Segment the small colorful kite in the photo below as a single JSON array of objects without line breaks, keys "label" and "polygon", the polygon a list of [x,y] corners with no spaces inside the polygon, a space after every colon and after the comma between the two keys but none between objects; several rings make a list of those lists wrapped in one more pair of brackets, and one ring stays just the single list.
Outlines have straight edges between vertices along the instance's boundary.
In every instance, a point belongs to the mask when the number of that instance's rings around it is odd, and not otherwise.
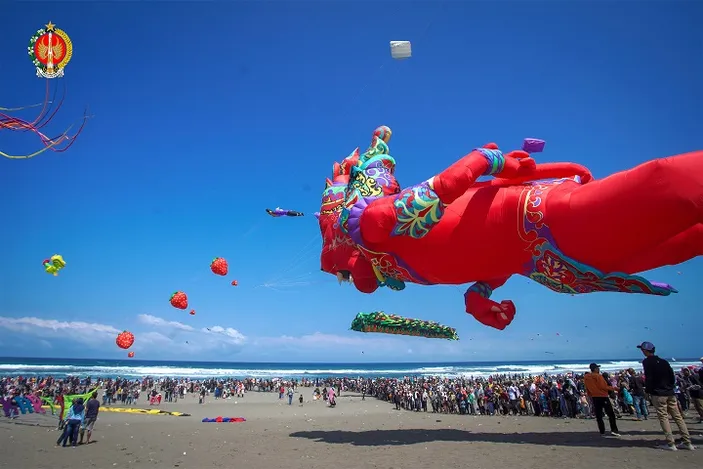
[{"label": "small colorful kite", "polygon": [[128,354],[128,358],[133,358],[135,355],[135,353],[133,352],[129,352]]},{"label": "small colorful kite", "polygon": [[44,267],[46,273],[52,274],[54,276],[58,276],[58,272],[66,266],[66,262],[64,260],[61,255],[52,255],[51,258],[43,260],[42,263]]},{"label": "small colorful kite", "polygon": [[522,145],[522,150],[530,154],[535,153],[539,153],[543,151],[545,147],[546,142],[544,140],[533,138],[525,138]]},{"label": "small colorful kite", "polygon": [[210,267],[211,271],[216,275],[225,276],[228,274],[228,264],[225,258],[217,257],[211,262]]},{"label": "small colorful kite", "polygon": [[296,211],[290,210],[285,210],[278,207],[274,209],[266,209],[266,211],[270,216],[275,217],[281,217],[285,216],[292,217],[299,217],[304,216],[304,213]]},{"label": "small colorful kite", "polygon": [[170,299],[170,303],[173,307],[184,310],[188,308],[188,299],[185,293],[181,291],[177,291],[171,295]]},{"label": "small colorful kite", "polygon": [[459,339],[455,329],[447,326],[442,325],[437,322],[406,318],[396,315],[390,315],[383,312],[373,312],[371,313],[359,313],[352,322],[351,329],[355,331],[417,336],[429,338],[438,338],[452,340],[457,340]]},{"label": "small colorful kite", "polygon": [[197,312],[193,309],[188,313],[191,315],[195,315],[196,313]]},{"label": "small colorful kite", "polygon": [[117,335],[116,342],[117,346],[122,349],[129,349],[133,345],[135,338],[131,332],[127,331],[123,331],[123,332]]},{"label": "small colorful kite", "polygon": [[233,280],[231,283],[232,286],[238,286],[238,282],[237,280]]}]

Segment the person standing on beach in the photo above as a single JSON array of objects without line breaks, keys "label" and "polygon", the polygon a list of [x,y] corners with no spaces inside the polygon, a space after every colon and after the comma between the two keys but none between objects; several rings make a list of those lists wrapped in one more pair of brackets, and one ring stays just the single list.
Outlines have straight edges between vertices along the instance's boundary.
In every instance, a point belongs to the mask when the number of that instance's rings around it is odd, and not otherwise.
[{"label": "person standing on beach", "polygon": [[699,415],[699,423],[703,423],[703,381],[699,376],[703,371],[699,372],[699,374],[693,373],[687,368],[683,368],[683,380],[685,383],[695,409]]},{"label": "person standing on beach", "polygon": [[517,415],[519,411],[518,404],[519,389],[511,382],[508,382],[508,391],[507,389],[508,394],[510,410],[513,414],[513,415]]},{"label": "person standing on beach", "polygon": [[645,399],[644,381],[641,376],[637,376],[634,369],[630,368],[628,371],[628,383],[632,396],[637,420],[648,419],[648,411],[646,397]]},{"label": "person standing on beach", "polygon": [[600,366],[595,363],[591,363],[589,367],[591,371],[584,376],[585,385],[587,394],[592,399],[599,432],[603,437],[605,434],[605,426],[603,418],[604,410],[608,417],[612,436],[620,436],[614,411],[609,398],[609,391],[616,390],[606,382],[604,378],[600,373]]},{"label": "person standing on beach", "polygon": [[[655,355],[655,346],[650,342],[644,342],[637,346],[646,358],[642,361],[645,378],[645,391],[651,396],[661,427],[664,432],[667,443],[657,448],[674,451],[681,449],[694,450],[688,429],[678,407],[674,390],[676,381],[674,372],[668,361]],[[669,415],[673,418],[682,436],[683,441],[677,448],[669,420]]]},{"label": "person standing on beach", "polygon": [[63,432],[57,441],[55,445],[66,447],[69,441],[73,447],[76,447],[78,434],[81,425],[84,418],[84,413],[85,409],[82,398],[77,398],[72,404],[68,411]]},{"label": "person standing on beach", "polygon": [[87,429],[87,435],[86,444],[91,444],[91,438],[94,426],[97,420],[100,404],[97,398],[98,392],[93,392],[90,399],[86,403],[85,417],[83,421],[83,425],[80,432],[80,439],[79,444],[83,444],[84,434]]}]

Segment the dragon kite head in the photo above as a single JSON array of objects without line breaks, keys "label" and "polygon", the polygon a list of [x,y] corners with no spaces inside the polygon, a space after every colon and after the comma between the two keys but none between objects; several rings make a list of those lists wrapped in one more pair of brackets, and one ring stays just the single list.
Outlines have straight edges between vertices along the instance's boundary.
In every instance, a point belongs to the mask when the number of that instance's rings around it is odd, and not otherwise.
[{"label": "dragon kite head", "polygon": [[371,199],[399,193],[400,187],[394,176],[395,160],[390,156],[388,146],[392,133],[390,127],[380,126],[374,130],[370,146],[361,155],[358,147],[340,163],[335,163],[333,169],[333,180],[328,179],[323,196],[319,219],[323,242],[321,261],[321,270],[336,276],[340,282],[349,281],[361,292],[370,293],[378,289],[378,279],[371,265],[347,232],[347,224],[351,207],[362,198]]},{"label": "dragon kite head", "polygon": [[[321,270],[334,276],[341,282],[352,282],[361,291],[372,293],[378,286],[371,267],[348,234],[340,228],[340,216],[344,208],[346,193],[352,171],[357,166],[360,156],[358,147],[340,163],[335,163],[333,167],[333,179],[326,179],[326,184],[322,195],[321,206],[318,218],[323,241],[321,256]],[[370,271],[371,277],[366,274]]]}]

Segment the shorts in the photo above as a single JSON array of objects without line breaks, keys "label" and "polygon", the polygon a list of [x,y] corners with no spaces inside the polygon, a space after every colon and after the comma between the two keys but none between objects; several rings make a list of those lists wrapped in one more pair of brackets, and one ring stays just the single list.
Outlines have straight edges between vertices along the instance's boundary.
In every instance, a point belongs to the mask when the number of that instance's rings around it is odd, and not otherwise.
[{"label": "shorts", "polygon": [[92,432],[97,419],[98,418],[85,418],[83,424],[83,429]]}]

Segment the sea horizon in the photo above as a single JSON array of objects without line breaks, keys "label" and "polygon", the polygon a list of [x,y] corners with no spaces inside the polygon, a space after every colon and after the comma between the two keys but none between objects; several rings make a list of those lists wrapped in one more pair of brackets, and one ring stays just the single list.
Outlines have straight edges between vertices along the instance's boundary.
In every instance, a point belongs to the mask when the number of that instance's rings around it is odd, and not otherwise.
[{"label": "sea horizon", "polygon": [[[467,376],[486,376],[500,374],[550,375],[586,372],[593,359],[573,360],[530,360],[406,362],[258,362],[164,360],[8,357],[0,357],[0,376],[26,376],[30,377],[47,376],[59,377],[74,376],[101,378],[122,377],[133,379],[148,376],[156,378],[171,377],[198,379],[232,377],[281,378],[358,377],[444,376],[448,377]],[[615,359],[596,359],[604,371],[616,371],[628,368],[641,369],[641,360],[629,358]],[[681,358],[671,362],[674,369],[700,364],[698,358]]]}]

